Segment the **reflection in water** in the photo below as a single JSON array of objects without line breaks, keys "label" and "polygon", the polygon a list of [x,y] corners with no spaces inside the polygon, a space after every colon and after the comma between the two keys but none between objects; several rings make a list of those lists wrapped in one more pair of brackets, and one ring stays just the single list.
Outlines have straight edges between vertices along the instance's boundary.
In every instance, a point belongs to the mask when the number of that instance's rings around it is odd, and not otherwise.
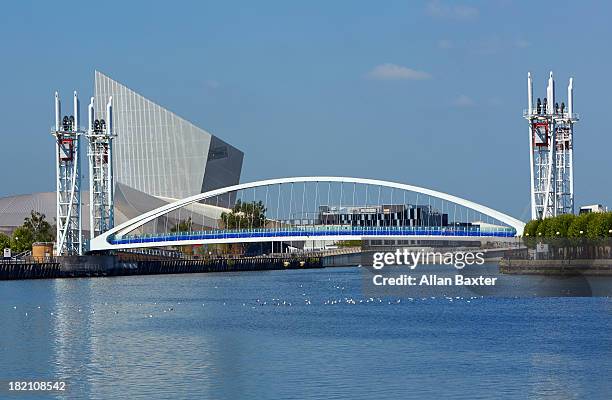
[{"label": "reflection in water", "polygon": [[438,292],[427,296],[373,297],[363,295],[363,273],[358,267],[319,270],[134,277],[0,282],[0,379],[66,379],[70,391],[60,398],[222,398],[414,398],[445,397],[461,394],[464,398],[609,398],[612,369],[612,343],[609,337],[612,319],[610,298],[494,298]]},{"label": "reflection in water", "polygon": [[[55,354],[53,365],[53,379],[68,382],[69,394],[78,394],[88,398],[90,390],[94,390],[95,381],[90,374],[85,373],[96,350],[97,337],[95,333],[95,307],[91,296],[92,291],[91,286],[95,284],[93,279],[80,280],[70,279],[51,280],[54,294],[52,307],[53,313],[53,334],[54,344],[52,348]],[[70,398],[67,393],[63,398]],[[80,367],[75,369],[75,364]]]},{"label": "reflection in water", "polygon": [[561,379],[564,378],[554,373],[555,366],[563,363],[566,365],[570,360],[557,354],[536,353],[531,358],[530,370],[532,375],[530,376],[531,388],[529,395],[533,398],[559,397],[565,399],[580,398],[577,393],[572,393],[567,391],[567,387]]}]

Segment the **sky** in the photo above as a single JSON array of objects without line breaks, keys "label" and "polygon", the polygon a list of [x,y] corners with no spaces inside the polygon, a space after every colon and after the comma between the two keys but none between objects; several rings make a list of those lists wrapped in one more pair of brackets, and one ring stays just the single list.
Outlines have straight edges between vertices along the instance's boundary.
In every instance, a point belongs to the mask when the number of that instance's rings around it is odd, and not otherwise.
[{"label": "sky", "polygon": [[474,1],[216,1],[107,1],[101,2],[8,2],[0,15],[0,115],[1,121],[0,196],[54,190],[54,145],[50,130],[53,123],[53,93],[57,89],[68,104],[73,90],[79,90],[82,105],[92,93],[95,68],[244,151],[242,182],[287,176],[330,175],[383,179],[427,187],[460,196],[524,219],[529,219],[529,132],[522,114],[527,105],[527,71],[534,75],[534,97],[544,97],[549,70],[555,73],[557,93],[565,100],[568,78],[574,76],[574,109],[582,119],[575,127],[575,188],[577,205],[600,203],[612,207],[612,187],[610,183],[612,135],[606,121],[610,106],[612,55],[610,51],[612,3],[601,1],[522,1],[500,0]]}]

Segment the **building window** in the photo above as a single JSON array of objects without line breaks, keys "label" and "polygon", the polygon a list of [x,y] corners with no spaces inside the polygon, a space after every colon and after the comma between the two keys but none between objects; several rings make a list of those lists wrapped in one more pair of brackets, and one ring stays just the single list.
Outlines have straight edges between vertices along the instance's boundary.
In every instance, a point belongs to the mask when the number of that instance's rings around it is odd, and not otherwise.
[{"label": "building window", "polygon": [[227,158],[228,156],[228,151],[227,146],[221,146],[213,148],[210,149],[208,158],[209,160],[213,160]]}]

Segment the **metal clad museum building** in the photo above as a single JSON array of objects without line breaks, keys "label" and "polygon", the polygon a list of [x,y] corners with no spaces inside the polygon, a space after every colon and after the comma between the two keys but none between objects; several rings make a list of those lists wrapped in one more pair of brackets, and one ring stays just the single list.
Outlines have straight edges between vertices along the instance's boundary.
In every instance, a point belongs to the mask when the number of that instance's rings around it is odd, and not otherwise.
[{"label": "metal clad museum building", "polygon": [[104,115],[104,109],[107,99],[112,95],[114,111],[113,118],[117,139],[114,143],[115,159],[115,181],[150,195],[168,198],[180,199],[203,192],[239,183],[243,157],[243,153],[215,136],[167,110],[100,72],[95,71],[95,102],[97,115]]},{"label": "metal clad museum building", "polygon": [[[180,199],[207,191],[238,184],[240,180],[243,156],[241,151],[208,132],[196,126],[97,70],[95,74],[94,92],[96,115],[105,115],[105,107],[109,97],[113,97],[113,113],[114,131],[118,135],[113,142],[114,152],[113,160],[116,195],[115,211],[116,223],[120,223],[176,199]],[[46,214],[47,220],[53,223],[56,198],[54,191],[0,198],[0,232],[11,233],[34,210]],[[208,221],[212,227],[222,210],[201,206],[193,210],[200,220]],[[83,226],[88,228],[88,194],[83,191]],[[232,199],[228,198],[221,206],[231,206]],[[85,158],[85,144],[80,157]]]}]

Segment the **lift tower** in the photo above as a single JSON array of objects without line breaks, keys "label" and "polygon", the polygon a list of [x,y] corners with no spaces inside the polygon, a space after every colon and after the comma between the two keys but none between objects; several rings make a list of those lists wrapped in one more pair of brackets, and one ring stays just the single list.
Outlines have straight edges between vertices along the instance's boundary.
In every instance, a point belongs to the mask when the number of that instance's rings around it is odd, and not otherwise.
[{"label": "lift tower", "polygon": [[573,157],[573,126],[579,119],[577,114],[573,113],[573,78],[570,78],[567,93],[567,105],[563,102],[559,105],[555,98],[555,86],[552,72],[550,72],[546,94],[542,101],[539,97],[536,103],[533,102],[533,91],[532,76],[528,72],[528,109],[523,113],[529,123],[530,157],[531,189],[531,219],[541,219],[574,212]]},{"label": "lift tower", "polygon": [[87,133],[88,143],[90,210],[90,240],[114,227],[113,158],[113,149],[112,142],[114,137],[112,107],[112,96],[106,105],[106,114],[105,119],[97,119],[95,114],[94,97],[92,97],[88,109],[88,128]]},{"label": "lift tower", "polygon": [[82,133],[79,129],[79,102],[76,90],[73,99],[74,114],[62,116],[61,103],[58,92],[55,92],[55,126],[51,133],[56,138],[56,198],[56,254],[61,256],[70,255],[83,255],[81,221],[81,183],[79,150],[80,146],[80,137]]}]

